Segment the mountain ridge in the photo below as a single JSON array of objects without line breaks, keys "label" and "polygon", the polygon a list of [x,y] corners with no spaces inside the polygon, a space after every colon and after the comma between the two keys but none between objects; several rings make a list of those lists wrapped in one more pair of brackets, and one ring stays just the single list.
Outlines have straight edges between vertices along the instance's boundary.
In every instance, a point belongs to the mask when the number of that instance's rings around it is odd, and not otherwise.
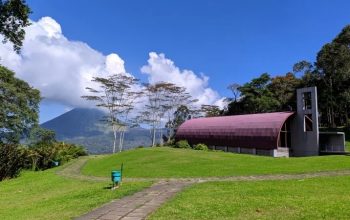
[{"label": "mountain ridge", "polygon": [[[83,146],[91,153],[95,154],[106,153],[112,153],[113,135],[111,128],[106,123],[102,121],[106,114],[100,110],[96,109],[82,108],[75,108],[53,119],[41,124],[41,127],[55,131],[57,140],[78,144]],[[124,149],[130,149],[141,145],[144,146],[149,146],[151,143],[149,130],[139,127],[131,129],[125,133]]]}]

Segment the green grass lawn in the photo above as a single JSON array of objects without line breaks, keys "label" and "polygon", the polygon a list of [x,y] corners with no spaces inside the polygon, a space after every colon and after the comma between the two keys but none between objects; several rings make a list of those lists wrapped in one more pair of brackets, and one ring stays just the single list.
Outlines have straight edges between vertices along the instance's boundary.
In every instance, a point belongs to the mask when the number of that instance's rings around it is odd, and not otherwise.
[{"label": "green grass lawn", "polygon": [[124,183],[122,187],[114,191],[107,189],[109,182],[103,182],[81,181],[73,179],[64,178],[53,173],[57,169],[52,169],[41,172],[23,172],[21,176],[17,178],[0,182],[0,219],[4,220],[9,219],[69,219],[87,212],[113,199],[128,195],[140,190],[150,185],[150,182],[132,182]]},{"label": "green grass lawn", "polygon": [[189,219],[350,219],[350,177],[345,177],[317,178],[300,180],[268,181],[240,182],[213,182],[194,185],[178,194],[171,200],[150,216],[150,220],[157,219]]},{"label": "green grass lawn", "polygon": [[125,151],[119,154],[96,157],[90,160],[83,169],[83,174],[99,176],[110,176],[110,170],[118,168],[123,161],[124,165],[125,177],[198,177],[221,176],[230,176],[260,174],[302,173],[318,171],[350,169],[350,156],[324,156],[310,157],[288,158],[277,158],[220,152],[204,151],[197,151],[189,149],[177,149],[165,147],[159,148],[147,148]]}]

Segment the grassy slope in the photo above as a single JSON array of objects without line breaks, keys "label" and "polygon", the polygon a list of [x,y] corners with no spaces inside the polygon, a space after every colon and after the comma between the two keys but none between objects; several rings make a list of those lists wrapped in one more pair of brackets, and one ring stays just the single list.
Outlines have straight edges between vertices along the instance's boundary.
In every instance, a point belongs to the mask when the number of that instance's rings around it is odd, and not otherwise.
[{"label": "grassy slope", "polygon": [[0,182],[0,219],[69,219],[87,212],[115,198],[118,198],[132,193],[150,185],[150,182],[124,183],[120,189],[113,191],[105,188],[110,183],[106,182],[79,181],[77,180],[64,178],[55,174],[54,169],[41,172],[25,172],[19,177],[15,179]]},{"label": "grassy slope", "polygon": [[333,177],[329,178],[320,178],[300,180],[271,181],[251,182],[213,182],[195,185],[176,195],[174,199],[167,203],[153,214],[149,219],[169,219],[169,215],[173,219],[350,219],[349,205],[350,203],[350,184],[350,177]]},{"label": "grassy slope", "polygon": [[112,155],[95,158],[89,161],[83,169],[83,173],[88,175],[103,176],[109,176],[111,169],[119,168],[120,164],[124,161],[125,177],[197,177],[220,176],[228,176],[258,174],[296,173],[330,170],[350,169],[350,156],[330,156],[314,157],[292,158],[276,158],[248,155],[218,152],[209,152],[189,150],[177,149],[162,147],[164,148],[149,148],[126,151],[116,155]]}]

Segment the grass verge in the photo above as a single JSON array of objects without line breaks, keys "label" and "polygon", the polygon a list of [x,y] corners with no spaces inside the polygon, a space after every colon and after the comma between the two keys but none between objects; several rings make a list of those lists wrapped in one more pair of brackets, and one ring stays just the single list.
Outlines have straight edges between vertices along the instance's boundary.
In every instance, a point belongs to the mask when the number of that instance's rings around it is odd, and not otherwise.
[{"label": "grass verge", "polygon": [[213,182],[194,185],[177,195],[169,202],[164,205],[149,217],[150,220],[157,219],[173,219],[350,219],[349,205],[350,203],[350,184],[350,177],[332,177],[330,178],[318,178],[297,180],[271,181],[237,182]]},{"label": "grass verge", "polygon": [[65,178],[57,175],[53,172],[57,169],[52,169],[47,171],[37,172],[23,172],[21,176],[17,178],[0,182],[0,219],[4,220],[9,219],[70,219],[85,213],[113,199],[119,198],[133,193],[151,185],[151,182],[132,182],[124,183],[122,187],[117,190],[112,191],[107,189],[109,182],[101,182],[83,181]]},{"label": "grass verge", "polygon": [[198,151],[187,149],[177,149],[165,147],[159,148],[148,148],[131,150],[116,154],[97,157],[89,160],[82,170],[83,174],[95,176],[109,176],[112,169],[119,169],[121,163],[124,162],[124,173],[126,177],[199,177],[222,176],[253,175],[262,174],[278,174],[299,173],[335,170],[350,169],[350,156],[325,156],[290,158],[277,158],[249,155],[220,152],[202,151]]}]

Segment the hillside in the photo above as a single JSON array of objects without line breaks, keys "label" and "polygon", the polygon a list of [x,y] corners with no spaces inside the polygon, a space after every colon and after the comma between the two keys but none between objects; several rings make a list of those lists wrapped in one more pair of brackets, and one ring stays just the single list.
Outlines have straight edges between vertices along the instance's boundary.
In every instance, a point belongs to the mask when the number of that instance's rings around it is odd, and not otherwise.
[{"label": "hillside", "polygon": [[[105,115],[103,112],[96,109],[90,109],[76,108],[40,125],[43,127],[52,130],[56,131],[56,138],[61,141],[65,141],[82,145],[91,153],[95,154],[106,153],[110,153],[113,145],[113,135],[110,129],[102,120]],[[141,145],[145,146],[150,145],[150,134],[148,130],[139,127],[131,129],[125,134],[124,149],[132,148]]]}]

